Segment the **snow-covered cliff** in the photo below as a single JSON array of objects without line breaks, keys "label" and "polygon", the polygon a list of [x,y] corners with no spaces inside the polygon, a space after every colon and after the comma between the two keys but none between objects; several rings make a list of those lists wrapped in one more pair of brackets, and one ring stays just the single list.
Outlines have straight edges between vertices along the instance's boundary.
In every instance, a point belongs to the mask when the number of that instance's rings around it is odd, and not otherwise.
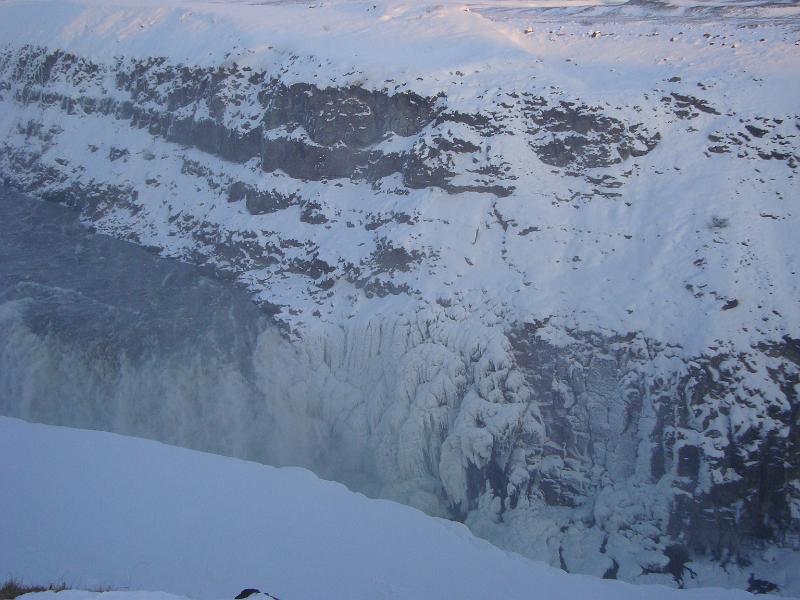
[{"label": "snow-covered cliff", "polygon": [[[83,219],[100,231],[215,270],[248,288],[284,333],[261,335],[252,360],[271,428],[306,432],[304,441],[276,438],[282,461],[355,474],[366,490],[462,520],[491,541],[573,571],[640,581],[743,586],[753,572],[792,593],[800,590],[794,568],[800,536],[800,434],[797,423],[800,331],[797,231],[800,9],[792,2],[602,3],[586,6],[508,2],[442,3],[357,2],[264,3],[10,1],[0,5],[0,174],[8,187],[79,208]],[[27,374],[8,378],[2,412],[69,422],[74,416],[36,397],[36,362]],[[154,424],[93,411],[94,425],[170,438]],[[214,425],[185,410],[186,443],[200,446]],[[220,420],[221,437],[234,439],[243,420]],[[174,411],[150,398],[149,411]],[[213,449],[243,454],[234,443]]]}]

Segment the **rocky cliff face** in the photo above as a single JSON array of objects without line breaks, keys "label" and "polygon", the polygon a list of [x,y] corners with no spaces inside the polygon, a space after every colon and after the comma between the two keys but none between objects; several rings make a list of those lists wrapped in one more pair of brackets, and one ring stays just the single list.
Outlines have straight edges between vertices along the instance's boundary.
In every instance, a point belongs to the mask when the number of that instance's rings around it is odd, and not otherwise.
[{"label": "rocky cliff face", "polygon": [[[354,183],[366,183],[378,196],[389,182],[400,186],[388,192],[397,195],[434,188],[453,194],[475,192],[502,198],[514,193],[518,177],[507,157],[490,149],[495,138],[511,138],[527,147],[543,164],[563,168],[592,188],[583,195],[613,197],[621,181],[601,170],[646,154],[658,145],[659,133],[650,133],[642,122],[627,124],[596,107],[564,101],[551,102],[528,92],[498,94],[486,112],[468,113],[449,109],[444,95],[424,96],[409,92],[370,91],[356,86],[323,89],[309,84],[285,85],[268,73],[247,67],[194,68],[171,64],[164,58],[118,61],[107,67],[71,54],[35,46],[7,52],[2,59],[6,82],[17,82],[7,93],[18,104],[62,111],[68,116],[111,118],[117,125],[139,129],[156,139],[201,151],[204,155],[276,175],[281,185],[270,186],[270,179],[242,178],[189,157],[181,159],[181,173],[197,179],[216,196],[230,203],[242,203],[250,215],[271,214],[297,206],[301,223],[323,225],[331,221],[319,195],[302,190],[302,183],[345,179]],[[250,240],[208,239],[209,231],[194,220],[176,224],[177,230],[201,244],[213,243],[212,261],[224,256],[226,269],[239,273],[276,264],[278,269],[308,276],[323,288],[342,278],[382,296],[395,290],[389,282],[372,279],[370,275],[407,268],[423,259],[423,252],[411,253],[379,239],[370,257],[357,264],[335,265],[309,255],[288,260],[281,247],[293,244],[283,236],[294,232],[278,231],[268,247]],[[136,207],[139,193],[134,183],[84,181],[68,158],[59,157],[52,166],[40,163],[41,154],[54,148],[59,132],[34,120],[19,124],[16,133],[29,142],[7,142],[4,148],[5,178],[17,188],[80,207],[93,220],[125,203]],[[121,144],[104,149],[90,143],[88,150],[106,163],[156,160],[152,152],[135,157]],[[414,225],[420,216],[393,210],[389,216],[367,214],[363,228],[373,232],[389,222]],[[171,182],[152,177],[146,185],[157,187]],[[584,167],[593,169],[592,177],[579,173]],[[498,222],[507,230],[508,223],[498,216]],[[287,179],[297,188],[288,192]]]},{"label": "rocky cliff face", "polygon": [[[288,418],[304,440],[284,440],[279,462],[296,462],[344,479],[356,472],[363,489],[463,521],[496,543],[574,571],[638,581],[771,587],[797,593],[800,584],[791,570],[800,541],[800,436],[798,429],[800,358],[797,258],[793,243],[798,145],[797,85],[781,74],[791,63],[792,22],[748,21],[603,22],[609,33],[547,15],[522,32],[520,16],[508,17],[439,8],[456,29],[466,18],[531,48],[531,55],[478,66],[462,58],[449,69],[378,81],[368,69],[347,71],[322,58],[284,52],[277,63],[259,64],[245,47],[213,60],[181,61],[155,48],[99,57],[64,44],[8,42],[0,57],[0,175],[9,187],[75,207],[93,228],[215,270],[247,288],[285,334],[280,349],[255,354],[260,390],[281,390],[270,424]],[[142,10],[140,29],[181,34],[184,26]],[[106,14],[74,17],[102,39]],[[750,74],[768,49],[776,63],[759,78]],[[677,48],[704,66],[662,57]],[[206,17],[172,8],[177,23]],[[401,22],[416,32],[417,12]],[[12,398],[4,410],[25,414]]]}]

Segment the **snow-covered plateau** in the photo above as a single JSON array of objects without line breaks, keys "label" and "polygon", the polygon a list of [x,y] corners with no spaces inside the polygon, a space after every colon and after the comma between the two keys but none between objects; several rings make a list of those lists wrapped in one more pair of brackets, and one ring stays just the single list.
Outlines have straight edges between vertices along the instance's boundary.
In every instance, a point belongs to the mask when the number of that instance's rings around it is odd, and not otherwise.
[{"label": "snow-covered plateau", "polygon": [[[685,587],[722,586],[800,595],[800,295],[798,227],[800,144],[800,4],[796,1],[652,0],[419,2],[350,0],[219,2],[152,0],[5,0],[0,3],[0,228],[0,414],[51,423],[109,430],[273,464],[303,466],[374,497],[392,499],[458,521],[497,545],[576,574]],[[114,250],[115,274],[101,275],[110,240],[73,229],[66,218],[29,202],[27,195],[72,207],[90,229],[214,273],[217,283],[179,284],[190,275],[129,250]],[[256,303],[242,302],[233,284],[247,291]]]},{"label": "snow-covered plateau", "polygon": [[[461,524],[429,517],[409,507],[356,494],[337,483],[320,480],[304,469],[271,467],[117,435],[32,424],[0,417],[0,452],[16,460],[0,462],[2,480],[14,483],[0,487],[0,573],[24,572],[30,578],[60,574],[79,585],[120,589],[108,594],[68,592],[30,596],[25,600],[170,600],[175,593],[200,600],[232,600],[243,587],[256,588],[284,600],[464,599],[621,600],[744,600],[754,597],[746,592],[709,588],[683,592],[662,586],[642,586],[575,575],[503,551],[475,537]],[[124,593],[130,589],[161,590],[167,593]]]}]

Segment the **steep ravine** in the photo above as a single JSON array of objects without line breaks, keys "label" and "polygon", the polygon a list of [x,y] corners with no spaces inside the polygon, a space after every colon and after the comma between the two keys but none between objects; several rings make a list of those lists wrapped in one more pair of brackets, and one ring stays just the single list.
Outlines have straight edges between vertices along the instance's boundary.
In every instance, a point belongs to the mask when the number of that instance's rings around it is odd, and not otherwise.
[{"label": "steep ravine", "polygon": [[[162,261],[133,246],[86,233],[70,211],[3,192],[3,233],[2,346],[0,350],[0,411],[36,421],[116,431],[276,464],[303,465],[373,495],[401,500],[436,514],[462,519],[497,543],[578,571],[641,580],[641,567],[688,583],[705,581],[688,575],[683,563],[692,557],[710,571],[703,556],[719,562],[757,560],[760,543],[791,547],[798,442],[790,406],[796,406],[798,347],[790,341],[744,356],[699,357],[685,364],[672,350],[635,335],[624,338],[557,329],[543,322],[513,329],[504,336],[497,327],[464,334],[464,319],[443,309],[416,322],[395,316],[290,342],[244,295],[179,264]],[[789,402],[752,403],[736,394],[742,381],[773,380]]]},{"label": "steep ravine", "polygon": [[[797,306],[778,306],[797,281],[763,269],[776,251],[749,222],[703,207],[682,230],[653,223],[636,204],[666,191],[652,180],[667,158],[688,150],[726,162],[709,176],[725,180],[734,160],[766,174],[751,207],[757,227],[791,227],[792,216],[782,197],[798,169],[797,115],[746,116],[712,104],[677,80],[617,107],[538,87],[434,95],[357,85],[319,86],[230,61],[215,68],[182,64],[163,56],[94,60],[52,47],[7,47],[0,55],[2,223],[7,264],[0,308],[0,413],[36,420],[117,431],[272,463],[302,465],[363,491],[466,522],[474,531],[502,546],[575,572],[669,585],[723,585],[800,594],[796,570],[800,533],[800,341],[792,328]],[[252,305],[242,291],[133,248],[60,222],[56,206],[30,204],[18,192],[72,207],[92,229],[190,263],[253,293]],[[626,305],[616,302],[614,270],[643,276],[626,284],[642,293]],[[753,271],[777,299],[737,292]],[[54,263],[39,270],[32,283],[24,278],[28,256]],[[687,263],[653,282],[652,264]],[[694,240],[674,256],[662,237]],[[101,274],[98,280],[74,282],[82,267]],[[698,323],[708,324],[697,342],[686,335]],[[646,302],[664,295],[663,315]],[[102,256],[120,257],[106,272]],[[745,230],[749,244],[728,241]]]}]

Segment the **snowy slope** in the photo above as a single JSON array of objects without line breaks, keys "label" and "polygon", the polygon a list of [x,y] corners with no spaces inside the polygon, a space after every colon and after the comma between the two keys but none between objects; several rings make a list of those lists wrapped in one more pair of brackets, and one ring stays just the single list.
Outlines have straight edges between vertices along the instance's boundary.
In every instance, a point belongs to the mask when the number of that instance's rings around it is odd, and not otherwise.
[{"label": "snowy slope", "polygon": [[[300,329],[318,312],[334,323],[364,309],[354,297],[353,281],[368,278],[410,291],[415,303],[451,302],[489,305],[523,318],[556,316],[577,327],[641,332],[695,354],[722,339],[747,347],[752,341],[800,335],[794,314],[800,292],[795,274],[796,252],[784,243],[797,223],[787,203],[796,189],[798,80],[796,6],[789,4],[741,16],[700,19],[576,20],[569,14],[556,24],[533,11],[466,10],[462,5],[390,4],[335,2],[317,5],[225,3],[23,2],[4,2],[0,38],[10,49],[34,46],[69,52],[96,64],[89,74],[51,72],[41,89],[36,85],[35,54],[16,64],[13,53],[6,56],[7,99],[41,98],[47,106],[71,96],[74,108],[30,112],[4,111],[4,138],[48,166],[47,182],[55,195],[65,184],[122,186],[137,193],[136,214],[104,213],[99,225],[178,255],[208,254],[208,242],[195,230],[211,227],[234,248],[202,258],[234,271],[262,300],[281,307],[281,319]],[[227,164],[187,148],[171,161],[148,161],[142,156],[175,156],[175,148],[160,139],[188,142],[175,132],[159,135],[135,112],[133,132],[126,121],[104,119],[102,113],[126,114],[126,101],[147,114],[168,102],[175,116],[202,123],[217,119],[234,135],[253,131],[265,108],[239,74],[335,90],[356,86],[393,95],[412,92],[434,103],[430,124],[412,135],[391,130],[364,145],[373,153],[410,155],[452,173],[443,191],[433,175],[422,183],[405,169],[402,183],[389,171],[370,186],[340,169],[292,174],[287,162]],[[193,102],[171,93],[170,64],[221,70],[220,105]],[[279,192],[289,208],[251,216],[240,202],[226,203],[231,179]],[[561,140],[573,125],[589,128],[590,150],[612,153],[606,160],[547,156],[549,135]],[[530,122],[555,117],[537,107],[565,109],[564,103],[586,112],[587,122],[545,124],[545,137],[532,135]],[[376,261],[382,242],[405,250],[409,264],[388,275]],[[272,260],[232,260],[237,236],[268,250]],[[120,69],[153,78],[146,91],[113,79]],[[276,126],[265,136],[285,143],[275,152],[291,152],[297,137]],[[32,152],[31,132],[17,123],[42,122],[41,150]],[[326,282],[302,270],[298,260],[320,259]],[[487,114],[496,125],[475,128],[456,115]],[[113,161],[107,158],[122,135],[130,155]],[[306,156],[332,142],[301,144]],[[296,215],[292,194],[301,197],[306,211]],[[19,171],[26,158],[18,155],[6,170]],[[134,68],[130,60],[169,59]],[[491,194],[492,184],[512,195],[499,199]],[[732,299],[742,306],[738,311],[720,311]],[[289,232],[300,249],[284,248]],[[18,89],[19,77],[30,77],[30,86]],[[593,114],[613,121],[591,124]],[[101,98],[120,105],[102,108]],[[462,150],[442,153],[455,142]]]},{"label": "snowy slope", "polygon": [[[0,577],[16,576],[27,581],[69,581],[79,585],[167,591],[200,599],[232,598],[244,587],[257,587],[285,600],[298,599],[348,598],[352,600],[453,598],[468,599],[577,598],[730,599],[751,597],[746,593],[707,589],[681,593],[664,587],[640,587],[565,574],[556,569],[509,554],[473,537],[463,525],[432,518],[399,504],[368,499],[299,469],[278,469],[109,434],[29,424],[4,417],[0,421],[0,474],[7,483],[0,492]],[[30,597],[34,600],[78,600],[76,593]],[[98,600],[135,600],[131,595],[87,595]]]},{"label": "snowy slope", "polygon": [[[334,463],[365,491],[458,519],[496,543],[569,570],[636,581],[746,587],[753,572],[795,594],[800,534],[800,301],[796,239],[800,116],[798,2],[359,2],[8,1],[0,3],[0,176],[10,188],[79,208],[83,220],[97,230],[208,267],[246,287],[285,334],[259,334],[246,394],[195,394],[167,384],[173,373],[154,378],[151,363],[109,358],[101,340],[85,346],[30,330],[18,303],[4,313],[2,413],[66,424],[81,424],[327,472]],[[267,452],[257,441],[262,431],[285,431]],[[69,391],[62,396],[43,392],[42,380]],[[236,405],[237,418],[217,418]]]}]

